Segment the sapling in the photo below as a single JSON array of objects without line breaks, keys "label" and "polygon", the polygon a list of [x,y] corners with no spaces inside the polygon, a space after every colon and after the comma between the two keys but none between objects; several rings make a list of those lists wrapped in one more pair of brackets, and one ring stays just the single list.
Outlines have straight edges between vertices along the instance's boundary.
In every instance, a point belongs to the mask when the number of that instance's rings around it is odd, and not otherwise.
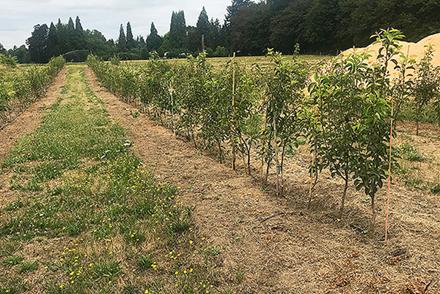
[{"label": "sapling", "polygon": [[[319,111],[317,106],[312,103],[308,103],[304,109],[304,114],[306,125],[306,134],[312,155],[312,159],[309,166],[309,194],[307,208],[310,209],[313,198],[313,192],[318,182],[320,172],[321,172],[324,167],[323,163],[318,155],[318,151],[320,147],[321,143],[320,141],[321,137],[319,135],[322,130],[321,124],[319,118]],[[309,92],[314,91],[310,87]]]},{"label": "sapling", "polygon": [[212,75],[212,67],[206,61],[206,53],[202,53],[195,58],[191,56],[187,59],[188,61],[183,70],[180,72],[181,76],[178,93],[179,97],[180,113],[180,120],[179,124],[187,131],[188,135],[193,142],[195,147],[197,147],[196,134],[201,124],[202,115],[207,104],[206,100],[210,93],[210,86],[206,82],[210,80]]},{"label": "sapling", "polygon": [[395,65],[394,69],[397,73],[397,77],[395,77],[392,84],[391,93],[392,104],[393,104],[391,117],[394,130],[397,126],[397,121],[399,118],[402,109],[405,105],[409,103],[414,89],[414,76],[415,64],[415,60],[409,57],[409,54],[401,54],[399,62]]},{"label": "sapling", "polygon": [[[401,46],[399,42],[405,37],[401,31],[391,28],[392,29],[382,30],[372,36],[381,46],[377,57],[378,63],[373,73],[374,76],[379,82],[375,84],[370,84],[371,91],[376,94],[379,93],[381,98],[387,100],[390,106],[389,123],[388,168],[388,186],[385,209],[385,240],[387,240],[388,232],[389,205],[391,196],[391,183],[393,156],[393,140],[395,124],[402,106],[406,101],[411,91],[413,85],[408,72],[412,70],[412,63],[414,62],[409,59],[408,54],[405,56],[401,54],[401,62],[399,63],[396,57],[399,53]],[[398,76],[393,85],[391,82],[389,67],[390,62],[394,63],[394,69],[398,72]],[[372,228],[374,229],[375,218],[376,214],[375,207],[375,193],[371,192],[372,218]],[[380,177],[377,183],[381,183]]]},{"label": "sapling", "polygon": [[309,89],[312,98],[315,102],[318,109],[317,114],[320,127],[315,129],[311,134],[312,149],[322,166],[330,170],[332,177],[339,176],[344,182],[344,187],[340,204],[340,214],[343,214],[349,182],[356,168],[355,139],[356,139],[354,126],[358,124],[358,119],[359,101],[364,98],[363,91],[360,86],[365,74],[367,67],[364,61],[367,57],[359,55],[352,55],[346,58],[338,58],[332,62],[328,70],[316,75]]},{"label": "sapling", "polygon": [[426,49],[424,56],[421,60],[417,65],[417,69],[416,73],[414,94],[415,98],[416,110],[416,135],[419,135],[419,124],[422,111],[425,106],[432,100],[437,100],[440,95],[440,68],[433,66],[432,61],[434,52],[433,47],[429,45]]},{"label": "sapling", "polygon": [[232,112],[232,108],[229,83],[225,82],[228,78],[228,72],[224,71],[212,72],[207,80],[204,81],[204,86],[206,89],[203,104],[200,110],[200,135],[205,148],[217,147],[219,160],[222,164],[225,159],[225,151],[224,144],[230,135]]},{"label": "sapling", "polygon": [[2,54],[0,54],[0,64],[4,65],[11,68],[16,68],[18,62],[16,57],[15,56],[11,56]]},{"label": "sapling", "polygon": [[317,126],[312,133],[311,143],[318,160],[317,169],[328,168],[333,176],[339,176],[344,182],[344,187],[340,204],[340,214],[343,214],[349,183],[352,178],[357,189],[364,188],[366,194],[370,196],[372,200],[373,221],[375,216],[374,210],[376,193],[383,183],[386,174],[387,158],[387,149],[389,137],[389,105],[386,99],[377,90],[377,72],[366,63],[368,56],[364,54],[354,54],[347,57],[338,57],[327,70],[320,73],[315,77],[310,90],[311,96],[314,100],[317,108]]},{"label": "sapling", "polygon": [[324,143],[323,138],[325,137],[320,135],[323,131],[322,125],[323,125],[322,117],[320,111],[323,102],[320,96],[314,89],[321,76],[325,75],[326,72],[332,68],[332,63],[321,62],[318,66],[316,71],[312,79],[314,82],[310,83],[308,88],[309,98],[306,102],[303,109],[304,115],[304,121],[306,125],[304,128],[306,131],[306,135],[312,156],[312,159],[309,165],[309,194],[307,208],[310,209],[313,198],[313,192],[318,182],[320,173],[327,166],[326,164],[325,157],[320,154],[321,147]]},{"label": "sapling", "polygon": [[[273,154],[276,165],[277,183],[277,194],[283,195],[284,186],[283,171],[284,160],[286,148],[292,145],[297,145],[297,139],[302,133],[300,121],[300,113],[302,110],[305,97],[304,89],[308,80],[308,73],[305,64],[301,62],[298,58],[294,58],[293,61],[284,60],[281,54],[269,49],[268,56],[271,60],[272,65],[267,73],[265,70],[262,75],[265,82],[265,98],[263,104],[266,124],[265,130],[268,148],[266,158]],[[270,166],[270,161],[268,161],[266,166]]]},{"label": "sapling", "polygon": [[229,126],[230,132],[228,137],[233,153],[232,165],[235,170],[237,152],[243,158],[247,173],[251,174],[251,150],[260,133],[261,120],[261,116],[258,111],[258,106],[260,99],[259,88],[254,80],[244,67],[239,64],[233,57],[225,66],[223,70],[226,74],[223,80],[226,84],[226,89],[233,90],[225,97],[230,97],[231,108],[229,114]]}]

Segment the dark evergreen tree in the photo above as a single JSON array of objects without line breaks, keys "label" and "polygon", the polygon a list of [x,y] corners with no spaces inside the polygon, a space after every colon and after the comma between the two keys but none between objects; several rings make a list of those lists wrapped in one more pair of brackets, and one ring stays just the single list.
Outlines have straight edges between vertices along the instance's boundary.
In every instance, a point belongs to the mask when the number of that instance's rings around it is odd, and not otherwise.
[{"label": "dark evergreen tree", "polygon": [[187,39],[186,38],[187,34],[186,27],[186,23],[185,16],[183,11],[178,11],[180,12],[173,12],[172,15],[170,27],[170,32],[169,39],[171,48],[176,49],[184,49],[186,44]]},{"label": "dark evergreen tree", "polygon": [[200,41],[199,49],[202,49],[202,36],[204,39],[204,43],[205,49],[211,46],[211,34],[210,36],[211,28],[211,24],[207,13],[205,8],[204,6],[199,16],[196,27],[197,29],[198,36]]},{"label": "dark evergreen tree", "polygon": [[146,43],[144,37],[142,36],[138,36],[137,38],[137,42],[139,45],[139,47],[144,48],[146,47]]},{"label": "dark evergreen tree", "polygon": [[1,43],[0,44],[0,54],[7,54],[7,51]]},{"label": "dark evergreen tree", "polygon": [[79,17],[77,15],[75,23],[75,29],[77,32],[81,32],[82,33],[84,31]]},{"label": "dark evergreen tree", "polygon": [[47,45],[47,41],[49,29],[46,24],[41,25],[37,25],[35,26],[31,36],[27,41],[27,44],[29,48],[29,52],[31,61],[35,63],[44,63],[48,62]]},{"label": "dark evergreen tree", "polygon": [[129,50],[137,47],[136,41],[134,39],[130,22],[127,23],[126,36],[126,46]]},{"label": "dark evergreen tree", "polygon": [[47,41],[47,53],[49,57],[52,57],[57,56],[60,54],[59,45],[58,35],[57,30],[54,24],[52,23],[51,22],[49,29]]},{"label": "dark evergreen tree", "polygon": [[84,50],[88,49],[87,46],[86,42],[85,33],[84,31],[79,17],[77,15],[75,23],[75,32],[73,35],[73,39],[74,49],[77,50]]},{"label": "dark evergreen tree", "polygon": [[60,54],[67,52],[68,50],[67,45],[68,47],[67,40],[67,26],[62,23],[60,18],[59,18],[56,26],[57,34],[58,46],[58,50]]},{"label": "dark evergreen tree", "polygon": [[232,20],[237,14],[241,9],[248,7],[252,4],[252,1],[248,0],[232,0],[232,4],[231,5],[227,7],[227,13],[225,17],[225,22],[227,27],[228,26],[230,25]]},{"label": "dark evergreen tree", "polygon": [[[8,52],[10,55],[16,57],[18,62],[21,63],[29,63],[31,62],[28,49],[27,49],[25,45],[23,45],[19,47],[14,46],[14,48]],[[1,43],[0,46],[0,53],[2,53],[1,47]]]},{"label": "dark evergreen tree", "polygon": [[75,30],[75,26],[72,18],[70,16],[68,22],[67,27],[68,31],[73,31]]},{"label": "dark evergreen tree", "polygon": [[235,16],[233,16],[231,20],[230,45],[231,50],[244,54],[251,54],[260,55],[265,54],[266,49],[270,47],[270,11],[268,6],[262,2],[258,4],[253,4],[247,7],[245,7],[237,11]]},{"label": "dark evergreen tree", "polygon": [[151,33],[147,36],[146,43],[147,50],[151,52],[152,51],[158,51],[162,44],[162,36],[161,38],[158,34],[158,32],[154,24],[155,23],[151,23],[150,32]]},{"label": "dark evergreen tree", "polygon": [[307,13],[311,6],[312,1],[306,0],[298,0],[293,2],[287,7],[283,11],[279,11],[272,17],[270,27],[270,45],[278,51],[291,53],[294,48],[294,44],[299,43],[302,51],[306,50],[304,37],[306,12]]},{"label": "dark evergreen tree", "polygon": [[232,1],[231,5],[227,7],[227,13],[225,17],[224,29],[225,41],[225,46],[231,49],[232,49],[233,45],[232,44],[232,34],[236,34],[237,30],[234,26],[234,21],[239,11],[244,9],[250,6],[253,3],[249,0],[232,0]]},{"label": "dark evergreen tree", "polygon": [[121,23],[120,28],[120,32],[118,40],[118,47],[120,51],[125,51],[127,48],[127,42],[123,26]]},{"label": "dark evergreen tree", "polygon": [[65,37],[66,47],[63,53],[64,53],[76,50],[77,48],[77,40],[76,36],[75,25],[72,18],[70,16],[65,30],[64,31]]},{"label": "dark evergreen tree", "polygon": [[315,0],[314,3],[308,12],[305,18],[305,39],[308,44],[305,44],[308,48],[315,52],[320,51],[325,51],[325,53],[335,53],[339,46],[336,39],[337,25],[339,22],[339,9],[338,0]]},{"label": "dark evergreen tree", "polygon": [[187,29],[187,42],[186,46],[189,51],[193,53],[197,53],[201,51],[201,36],[196,27],[192,26],[188,26]]},{"label": "dark evergreen tree", "polygon": [[208,39],[210,42],[209,46],[213,49],[214,49],[219,46],[224,46],[224,39],[222,35],[223,31],[219,19],[211,19],[210,24],[209,38]]}]

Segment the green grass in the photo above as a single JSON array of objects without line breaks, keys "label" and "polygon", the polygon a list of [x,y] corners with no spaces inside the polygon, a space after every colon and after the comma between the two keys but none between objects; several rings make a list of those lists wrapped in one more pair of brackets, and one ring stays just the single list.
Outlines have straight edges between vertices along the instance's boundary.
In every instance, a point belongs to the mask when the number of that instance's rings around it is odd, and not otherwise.
[{"label": "green grass", "polygon": [[27,273],[36,271],[38,268],[38,262],[34,261],[27,261],[22,263],[19,269],[19,273]]},{"label": "green grass", "polygon": [[7,257],[3,260],[2,259],[2,264],[6,266],[14,266],[19,264],[23,261],[23,257],[20,256],[16,256],[12,255]]},{"label": "green grass", "polygon": [[400,120],[414,121],[418,118],[420,122],[427,123],[440,123],[439,118],[437,113],[435,109],[435,106],[433,102],[428,103],[423,109],[421,113],[419,114],[416,113],[416,105],[415,107],[413,100],[409,103],[405,104],[399,117]]},{"label": "green grass", "polygon": [[423,190],[425,187],[425,183],[421,178],[417,177],[409,177],[405,179],[405,185],[410,188],[418,189],[419,190]]},{"label": "green grass", "polygon": [[434,194],[436,194],[440,195],[440,184],[436,184],[431,188],[431,192]]},{"label": "green grass", "polygon": [[396,151],[395,151],[398,156],[406,160],[414,162],[421,162],[425,161],[425,157],[412,145],[408,143],[404,143],[399,146],[397,146]]},{"label": "green grass", "polygon": [[[26,289],[30,291],[36,287],[42,287],[46,293],[86,293],[134,293],[143,293],[146,288],[157,293],[196,293],[212,284],[215,278],[208,262],[199,263],[194,256],[195,247],[188,242],[197,238],[191,227],[191,211],[176,204],[177,189],[166,183],[158,183],[137,157],[132,153],[123,129],[110,120],[102,102],[87,85],[83,66],[69,66],[67,81],[56,104],[51,107],[38,130],[22,139],[13,149],[2,165],[1,173],[11,174],[10,188],[16,197],[0,209],[0,293],[18,293]],[[21,254],[24,247],[34,248],[34,255],[23,259]],[[169,259],[169,251],[178,252],[177,258]],[[176,269],[183,271],[179,277],[175,275]],[[141,274],[148,269],[149,275]],[[44,248],[39,242],[47,244]],[[148,254],[142,253],[148,248]]]},{"label": "green grass", "polygon": [[137,264],[139,269],[142,270],[148,270],[152,269],[154,270],[156,268],[157,264],[155,263],[150,255],[142,255],[138,257],[138,261]]}]

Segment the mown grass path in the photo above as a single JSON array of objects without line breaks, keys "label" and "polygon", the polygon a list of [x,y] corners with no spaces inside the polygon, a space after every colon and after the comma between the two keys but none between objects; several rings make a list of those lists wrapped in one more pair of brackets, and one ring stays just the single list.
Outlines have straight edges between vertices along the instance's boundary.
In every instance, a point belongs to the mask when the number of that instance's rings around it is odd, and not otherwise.
[{"label": "mown grass path", "polygon": [[3,162],[0,173],[7,180],[4,184],[10,192],[7,199],[2,199],[0,212],[0,293],[143,293],[147,290],[151,293],[179,293],[183,291],[208,288],[210,282],[207,278],[205,263],[199,264],[192,260],[193,249],[188,210],[177,205],[175,201],[176,189],[171,185],[157,183],[141,162],[130,150],[131,142],[127,140],[123,129],[110,120],[101,100],[94,94],[86,82],[83,66],[69,66],[66,81],[56,103],[50,109],[37,130],[21,139]]}]

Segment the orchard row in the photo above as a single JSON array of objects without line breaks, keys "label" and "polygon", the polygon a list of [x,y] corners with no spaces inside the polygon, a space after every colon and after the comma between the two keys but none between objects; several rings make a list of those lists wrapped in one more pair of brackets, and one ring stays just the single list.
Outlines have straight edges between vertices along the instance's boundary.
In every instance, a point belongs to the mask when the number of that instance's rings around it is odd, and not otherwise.
[{"label": "orchard row", "polygon": [[53,59],[46,65],[42,66],[36,66],[18,67],[13,63],[4,62],[5,66],[0,68],[0,127],[8,122],[8,112],[12,111],[16,112],[20,112],[45,93],[47,88],[56,75],[63,67],[65,62],[61,56]]},{"label": "orchard row", "polygon": [[270,67],[247,69],[233,58],[220,69],[215,69],[208,63],[204,54],[189,58],[185,64],[174,64],[154,58],[144,65],[135,65],[103,62],[90,55],[88,63],[104,86],[127,102],[136,103],[145,111],[177,134],[186,136],[197,147],[216,151],[221,162],[231,157],[234,170],[238,159],[243,159],[248,173],[252,173],[251,160],[260,160],[266,182],[271,168],[275,167],[277,178],[277,193],[283,195],[284,187],[283,169],[285,158],[302,143],[308,142],[313,158],[309,167],[311,182],[309,199],[322,171],[327,170],[335,177],[339,177],[345,182],[340,208],[342,214],[349,184],[353,182],[356,188],[363,191],[371,198],[372,220],[374,225],[376,195],[390,174],[394,161],[392,149],[390,145],[393,125],[405,103],[413,101],[419,112],[433,99],[439,100],[439,71],[432,66],[432,48],[428,48],[425,57],[417,64],[407,57],[399,55],[399,41],[404,37],[397,29],[381,30],[374,38],[382,45],[375,65],[369,65],[367,54],[355,54],[345,57],[338,57],[331,61],[322,64],[310,75],[310,67],[297,56],[290,60],[283,58],[279,53],[269,50],[267,57],[270,61]]}]

